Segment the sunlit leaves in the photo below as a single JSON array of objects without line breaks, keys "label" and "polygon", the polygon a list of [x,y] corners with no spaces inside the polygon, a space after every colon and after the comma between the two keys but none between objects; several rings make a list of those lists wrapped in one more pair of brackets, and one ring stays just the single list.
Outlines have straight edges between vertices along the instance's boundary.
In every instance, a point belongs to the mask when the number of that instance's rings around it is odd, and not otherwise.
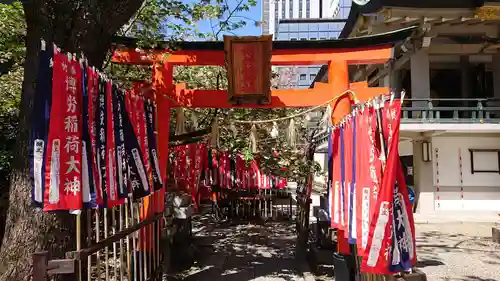
[{"label": "sunlit leaves", "polygon": [[22,66],[24,62],[25,50],[24,37],[26,32],[23,9],[19,2],[14,2],[12,5],[0,4],[0,144],[0,174],[3,178],[10,170],[10,163],[13,156],[13,149],[17,132],[18,124],[18,111],[24,70]]},{"label": "sunlit leaves", "polygon": [[25,25],[23,9],[19,2],[14,2],[12,5],[0,4],[0,65],[9,61],[19,61],[24,57],[25,49],[24,45]]},{"label": "sunlit leaves", "polygon": [[[135,16],[130,21],[127,25],[122,28],[120,34],[141,39],[144,46],[154,45],[155,41],[163,40],[168,41],[201,40],[205,39],[218,38],[223,34],[232,34],[234,31],[243,27],[250,21],[254,25],[258,20],[249,18],[242,18],[238,14],[245,11],[249,11],[252,7],[256,6],[257,2],[253,0],[219,1],[204,0],[194,1],[160,0],[146,0]],[[204,21],[209,21],[211,26],[211,31],[200,31],[197,26]]]}]

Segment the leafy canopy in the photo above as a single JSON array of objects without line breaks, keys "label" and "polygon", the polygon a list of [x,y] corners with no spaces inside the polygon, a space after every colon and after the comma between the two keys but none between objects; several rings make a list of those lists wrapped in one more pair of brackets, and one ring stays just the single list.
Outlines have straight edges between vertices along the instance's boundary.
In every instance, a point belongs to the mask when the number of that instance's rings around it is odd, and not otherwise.
[{"label": "leafy canopy", "polygon": [[[256,0],[195,0],[189,1],[167,0],[146,0],[142,6],[126,25],[121,28],[117,35],[133,37],[140,39],[140,47],[155,47],[157,41],[208,40],[220,40],[224,34],[234,35],[246,25],[260,26],[260,22],[247,16],[257,5]],[[303,109],[227,109],[223,110],[207,109],[184,112],[186,125],[188,132],[210,127],[214,119],[219,123],[220,131],[221,149],[244,153],[248,159],[257,157],[263,162],[263,169],[293,177],[302,178],[309,172],[319,171],[318,164],[304,159],[307,141],[304,118],[297,118],[295,128],[298,140],[297,148],[290,146],[285,137],[289,121],[278,122],[279,136],[275,138],[269,136],[273,127],[272,123],[257,125],[259,153],[254,155],[249,148],[249,133],[251,125],[236,123],[235,120],[261,120],[287,116]],[[0,173],[10,171],[10,164],[18,121],[18,111],[22,80],[25,51],[24,42],[26,30],[22,5],[18,1],[11,4],[0,4]],[[179,67],[175,69],[175,82],[187,82],[189,87],[207,89],[224,89],[227,85],[225,69],[219,67],[200,66],[202,67]],[[150,80],[152,67],[115,65],[110,62],[111,49],[107,60],[104,65],[105,72],[124,87],[130,86],[131,80]],[[176,125],[176,112],[172,111],[172,130]],[[208,27],[201,31],[200,26]]]}]

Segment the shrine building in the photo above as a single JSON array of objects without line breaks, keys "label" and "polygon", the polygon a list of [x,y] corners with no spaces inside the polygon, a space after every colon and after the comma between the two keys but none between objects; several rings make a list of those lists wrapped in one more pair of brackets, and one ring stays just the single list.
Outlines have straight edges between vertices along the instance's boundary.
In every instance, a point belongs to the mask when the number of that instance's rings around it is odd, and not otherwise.
[{"label": "shrine building", "polygon": [[[417,27],[417,31],[402,44],[394,49],[394,58],[382,65],[349,65],[350,82],[367,81],[370,87],[390,87],[394,92],[406,91],[401,124],[400,156],[406,168],[407,183],[415,189],[417,205],[416,213],[428,213],[453,211],[449,214],[469,213],[473,211],[479,213],[492,213],[500,211],[500,9],[500,1],[448,0],[435,1],[425,0],[355,0],[340,38],[380,35],[411,26]],[[324,82],[328,80],[327,67],[323,65],[314,82]],[[327,145],[326,141],[316,152],[325,154]]]}]

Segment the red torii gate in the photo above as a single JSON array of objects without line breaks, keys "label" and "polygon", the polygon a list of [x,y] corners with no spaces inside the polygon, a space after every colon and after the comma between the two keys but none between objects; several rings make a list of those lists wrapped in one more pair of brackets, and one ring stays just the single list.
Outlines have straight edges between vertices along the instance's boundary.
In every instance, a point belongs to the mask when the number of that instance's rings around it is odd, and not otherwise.
[{"label": "red torii gate", "polygon": [[[172,44],[178,48],[174,50],[162,49],[152,49],[144,51],[135,49],[134,39],[126,38],[119,38],[115,39],[116,47],[112,59],[113,63],[143,65],[153,65],[153,75],[152,79],[153,97],[157,105],[158,154],[163,182],[167,182],[167,168],[170,113],[171,108],[179,107],[202,108],[229,108],[234,107],[261,108],[308,107],[317,106],[350,89],[356,94],[356,102],[361,102],[383,93],[387,93],[390,89],[383,87],[369,88],[367,82],[349,83],[348,66],[356,64],[383,64],[394,57],[393,47],[401,43],[413,33],[414,27],[378,35],[336,40],[310,41],[273,41],[270,63],[276,66],[311,65],[328,64],[328,83],[314,83],[314,87],[310,89],[288,89],[272,90],[270,103],[264,105],[250,104],[235,105],[227,101],[227,90],[210,90],[188,89],[185,83],[179,84],[173,84],[173,71],[175,66],[225,66],[225,58],[224,43],[220,41],[214,42],[180,42]],[[336,123],[349,113],[354,99],[349,95],[345,95],[332,102],[332,120]],[[158,208],[163,209],[163,196],[160,196]]]},{"label": "red torii gate", "polygon": [[[382,64],[393,58],[393,47],[409,37],[413,32],[415,28],[408,28],[397,31],[378,35],[336,40],[312,41],[274,41],[272,51],[271,64],[278,66],[307,65],[328,64],[328,83],[314,83],[314,87],[309,89],[280,89],[271,91],[271,103],[263,105],[252,104],[234,105],[227,101],[227,90],[210,90],[188,89],[185,83],[179,84],[173,84],[173,70],[175,66],[225,66],[225,55],[223,42],[180,42],[175,44],[179,49],[170,51],[165,49],[141,51],[135,48],[133,39],[127,38],[117,38],[116,49],[112,58],[112,62],[122,64],[153,65],[152,86],[157,107],[158,121],[158,145],[160,164],[163,182],[166,182],[166,172],[167,168],[170,109],[177,107],[204,108],[229,108],[233,107],[260,108],[308,107],[320,105],[351,88],[356,94],[357,101],[365,101],[382,93],[387,93],[390,89],[383,87],[368,87],[367,82],[349,83],[348,65],[361,64]],[[335,123],[350,112],[352,98],[348,95],[332,102],[333,113],[332,117]]]}]

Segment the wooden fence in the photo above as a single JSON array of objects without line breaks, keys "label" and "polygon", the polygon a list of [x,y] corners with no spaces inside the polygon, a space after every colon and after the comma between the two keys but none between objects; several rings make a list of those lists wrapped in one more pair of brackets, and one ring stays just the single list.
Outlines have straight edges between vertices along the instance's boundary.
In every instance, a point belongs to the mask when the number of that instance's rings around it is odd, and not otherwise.
[{"label": "wooden fence", "polygon": [[[140,281],[161,280],[166,258],[168,251],[162,251],[167,245],[166,233],[167,221],[164,213],[148,213],[146,209],[150,207],[145,202],[145,198],[135,202],[129,201],[122,205],[113,208],[84,210],[82,214],[75,216],[77,229],[76,239],[77,249],[71,252],[67,252],[65,259],[52,259],[47,251],[33,253],[33,281],[51,280],[61,274],[72,275],[71,280],[83,280],[128,281],[135,280]],[[148,199],[153,202],[158,199],[154,193]]]}]

